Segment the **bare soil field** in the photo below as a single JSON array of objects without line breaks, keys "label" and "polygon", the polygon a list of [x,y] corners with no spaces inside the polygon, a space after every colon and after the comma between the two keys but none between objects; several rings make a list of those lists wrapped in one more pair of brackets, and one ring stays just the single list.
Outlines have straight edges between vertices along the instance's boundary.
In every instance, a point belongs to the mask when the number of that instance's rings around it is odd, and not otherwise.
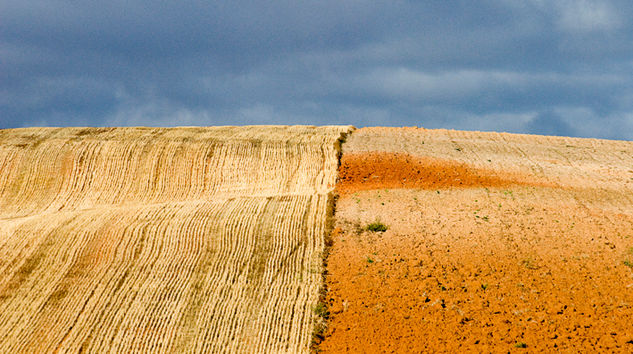
[{"label": "bare soil field", "polygon": [[262,127],[177,128],[169,129],[143,128],[51,128],[0,130],[0,347],[2,352],[308,352],[316,317],[314,310],[322,283],[322,256],[327,215],[338,164],[339,140],[351,127]]},{"label": "bare soil field", "polygon": [[[344,144],[339,176],[335,231],[327,265],[327,279],[330,320],[326,338],[317,348],[324,352],[477,352],[599,351],[633,352],[633,177],[633,142],[407,128],[364,128],[355,131]],[[367,225],[378,220],[389,228],[384,232],[367,231]]]}]

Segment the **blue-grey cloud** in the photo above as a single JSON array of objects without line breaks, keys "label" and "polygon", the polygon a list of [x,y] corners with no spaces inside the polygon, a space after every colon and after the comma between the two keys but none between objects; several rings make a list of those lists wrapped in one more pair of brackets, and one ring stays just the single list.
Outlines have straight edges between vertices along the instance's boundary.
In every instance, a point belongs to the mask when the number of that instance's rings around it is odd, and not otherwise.
[{"label": "blue-grey cloud", "polygon": [[625,0],[563,0],[555,2],[542,0],[426,1],[276,1],[266,2],[185,0],[178,2],[139,1],[77,2],[58,0],[14,1],[0,0],[0,128],[48,125],[144,125],[293,124],[415,125],[436,128],[472,129],[624,139],[633,139],[633,28],[633,4]]},{"label": "blue-grey cloud", "polygon": [[562,117],[555,112],[550,111],[537,114],[526,126],[528,133],[534,134],[545,135],[568,136],[572,136],[577,134],[572,126],[565,121]]}]

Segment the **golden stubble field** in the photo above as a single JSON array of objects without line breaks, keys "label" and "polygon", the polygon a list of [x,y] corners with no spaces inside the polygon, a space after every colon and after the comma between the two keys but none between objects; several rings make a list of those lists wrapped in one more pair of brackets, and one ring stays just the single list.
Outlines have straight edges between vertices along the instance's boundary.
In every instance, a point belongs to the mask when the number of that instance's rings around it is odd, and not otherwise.
[{"label": "golden stubble field", "polygon": [[[410,128],[364,128],[356,130],[343,145],[336,210],[336,226],[328,262],[328,302],[331,314],[328,334],[319,347],[323,352],[558,352],[633,352],[633,142]],[[387,232],[370,232],[365,227],[376,220],[388,226]]]},{"label": "golden stubble field", "polygon": [[351,127],[260,127],[168,128],[35,128],[0,131],[0,346],[2,352],[217,352],[308,351],[316,317],[313,310],[322,284],[322,255],[328,207],[337,172],[339,140]]}]

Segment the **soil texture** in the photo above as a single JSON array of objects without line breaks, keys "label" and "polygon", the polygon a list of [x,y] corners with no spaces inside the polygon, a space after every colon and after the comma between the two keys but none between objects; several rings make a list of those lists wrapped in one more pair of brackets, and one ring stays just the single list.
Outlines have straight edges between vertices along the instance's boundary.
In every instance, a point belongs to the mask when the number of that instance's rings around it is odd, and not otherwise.
[{"label": "soil texture", "polygon": [[[317,348],[324,352],[407,352],[464,351],[472,352],[600,351],[633,352],[633,182],[633,143],[489,133],[415,129],[370,128],[357,130],[343,147],[335,230],[328,262],[327,279],[330,320],[326,338]],[[386,232],[369,232],[366,226],[377,221],[388,227]]]}]

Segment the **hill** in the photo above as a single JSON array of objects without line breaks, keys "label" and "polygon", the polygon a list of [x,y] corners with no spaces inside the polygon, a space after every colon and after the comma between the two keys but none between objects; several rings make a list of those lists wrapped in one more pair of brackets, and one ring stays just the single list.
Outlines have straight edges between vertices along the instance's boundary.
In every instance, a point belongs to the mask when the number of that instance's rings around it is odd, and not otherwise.
[{"label": "hill", "polygon": [[[531,351],[633,351],[633,221],[633,142],[410,128],[364,128],[355,131],[344,144],[337,188],[340,195],[336,208],[336,227],[328,263],[328,304],[332,315],[327,336],[319,348],[325,352],[357,351],[378,352],[506,352],[527,349]],[[383,233],[376,225],[388,228]]]},{"label": "hill", "polygon": [[[288,126],[176,128],[41,128],[0,130],[0,352],[308,352],[314,339],[322,352],[534,351],[633,351],[633,142],[412,128],[375,128]],[[324,333],[323,317],[330,319]]]},{"label": "hill", "polygon": [[0,316],[0,346],[3,352],[113,352],[308,351],[316,316],[313,311],[322,282],[322,254],[329,199],[335,182],[340,139],[350,127],[260,127],[174,128],[62,128],[0,130]]}]

